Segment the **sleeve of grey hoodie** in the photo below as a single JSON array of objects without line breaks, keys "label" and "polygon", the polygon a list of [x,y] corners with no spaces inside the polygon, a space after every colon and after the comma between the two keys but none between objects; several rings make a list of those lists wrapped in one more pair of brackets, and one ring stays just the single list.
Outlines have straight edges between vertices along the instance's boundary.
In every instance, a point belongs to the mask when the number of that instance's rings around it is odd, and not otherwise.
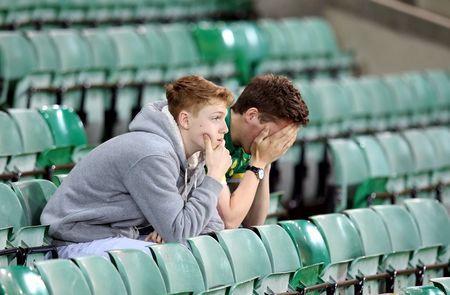
[{"label": "sleeve of grey hoodie", "polygon": [[175,160],[168,156],[147,156],[135,164],[129,171],[125,179],[125,185],[140,209],[147,220],[161,236],[167,242],[183,242],[187,238],[199,235],[207,225],[217,205],[218,199],[222,186],[219,182],[208,176],[204,178],[201,184],[194,188],[190,195],[189,201],[184,202],[177,188],[178,171]]}]

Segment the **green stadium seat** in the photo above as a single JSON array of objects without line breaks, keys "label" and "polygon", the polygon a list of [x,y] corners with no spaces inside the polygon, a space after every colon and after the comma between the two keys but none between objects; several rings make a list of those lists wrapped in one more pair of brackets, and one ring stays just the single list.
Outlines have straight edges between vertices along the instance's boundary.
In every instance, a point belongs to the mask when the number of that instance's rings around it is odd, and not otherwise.
[{"label": "green stadium seat", "polygon": [[316,48],[318,48],[318,54],[326,57],[326,66],[329,67],[338,69],[338,76],[347,76],[351,75],[351,68],[354,62],[351,54],[344,52],[339,48],[336,36],[331,26],[325,19],[317,17],[310,17],[305,19],[305,24],[306,28],[312,32],[313,39],[317,42]]},{"label": "green stadium seat", "polygon": [[165,81],[171,81],[190,74],[194,74],[207,77],[209,74],[208,68],[200,59],[199,51],[195,42],[195,40],[192,34],[192,29],[189,25],[182,23],[175,23],[177,24],[162,25],[161,30],[167,40],[169,46],[167,49],[169,53],[167,61],[167,70],[165,74]]},{"label": "green stadium seat", "polygon": [[372,130],[383,131],[389,128],[406,127],[406,119],[397,116],[397,107],[396,101],[392,99],[393,94],[389,87],[384,83],[382,82],[381,78],[374,76],[366,76],[359,79],[361,86],[365,89],[368,94],[370,103],[369,107],[371,114],[369,121],[370,121],[369,125]]},{"label": "green stadium seat", "polygon": [[[288,58],[290,63],[290,67],[289,70],[296,73],[304,73],[307,71],[311,71],[316,72],[321,69],[322,64],[317,62],[317,48],[313,48],[315,44],[312,39],[314,38],[311,31],[305,26],[305,22],[296,18],[286,18],[280,20],[279,23],[280,28],[284,33],[288,41],[288,48],[290,48],[290,54]],[[297,77],[306,77],[306,75],[304,74]]]},{"label": "green stadium seat", "polygon": [[71,163],[80,161],[82,157],[88,153],[92,148],[87,145],[87,136],[83,124],[78,116],[74,111],[74,110],[65,106],[53,106],[51,107],[42,107],[39,111],[45,120],[52,134],[53,140],[55,147],[59,149],[61,154],[65,153],[64,158],[58,161],[59,162]]},{"label": "green stadium seat", "polygon": [[[92,57],[91,52],[87,43],[80,35],[77,31],[70,29],[55,30],[50,30],[48,34],[55,45],[57,54],[60,64],[53,81],[53,86],[58,87],[66,88],[82,84],[90,81],[82,81],[81,73],[87,70],[92,62]],[[81,109],[81,90],[73,90],[63,93],[61,104],[71,107],[78,111]]]},{"label": "green stadium seat", "polygon": [[29,75],[18,83],[12,106],[15,108],[30,108],[40,107],[44,105],[56,104],[56,94],[45,92],[31,92],[31,88],[38,89],[53,86],[53,77],[60,66],[59,60],[55,58],[57,55],[57,50],[47,31],[28,31],[26,35],[28,41],[33,51],[32,57],[36,64],[35,68],[33,70]]},{"label": "green stadium seat", "polygon": [[64,180],[68,175],[69,174],[58,174],[53,176],[51,181],[58,187],[61,185]]},{"label": "green stadium seat", "polygon": [[11,246],[9,242],[9,239],[12,233],[12,227],[10,226],[6,227],[2,224],[1,226],[0,224],[0,267],[4,267],[8,266],[10,261],[12,257],[7,253],[2,253],[2,250],[7,250],[11,248]]},{"label": "green stadium seat", "polygon": [[424,130],[424,132],[432,143],[435,151],[435,156],[437,160],[438,164],[437,173],[437,177],[439,178],[440,182],[444,184],[441,190],[441,198],[443,203],[447,208],[450,215],[450,149],[450,145],[447,144],[450,140],[450,130],[445,127],[433,127]]},{"label": "green stadium seat", "polygon": [[[325,241],[315,225],[309,221],[303,220],[290,220],[278,222],[281,227],[287,231],[297,251],[298,256],[300,259],[301,265],[304,270],[303,273],[300,269],[299,283],[305,287],[314,285],[318,283],[322,282],[320,274],[324,267],[325,266],[330,264],[330,258]],[[295,279],[297,275],[292,278]],[[296,283],[296,281],[291,283]]]},{"label": "green stadium seat", "polygon": [[[357,209],[345,210],[344,212],[349,218],[357,229],[362,242],[364,255],[381,255],[381,258],[379,266],[382,272],[397,270],[403,270],[409,267],[408,262],[409,264],[410,251],[393,251],[390,240],[388,231],[381,217],[373,210],[369,208],[361,208]],[[401,289],[409,285],[408,275],[401,276],[397,275],[394,285],[394,293],[398,293]],[[380,291],[387,291],[385,284],[380,284]]]},{"label": "green stadium seat", "polygon": [[370,119],[372,115],[371,102],[372,98],[367,88],[363,86],[359,79],[353,78],[344,78],[340,84],[346,94],[350,99],[351,107],[351,119],[352,123],[350,127],[351,131],[356,132],[365,132],[371,129]]},{"label": "green stadium seat", "polygon": [[53,259],[51,260],[35,262],[35,268],[44,282],[50,294],[64,294],[68,295],[83,294],[89,295],[92,294],[90,290],[87,282],[79,268],[70,260],[60,259]]},{"label": "green stadium seat", "polygon": [[2,90],[0,96],[0,105],[4,104],[8,99],[7,95],[11,92],[17,95],[18,89],[9,89],[16,83],[32,72],[36,65],[36,61],[32,47],[20,32],[0,32],[0,78],[2,81]]},{"label": "green stadium seat", "polygon": [[[354,139],[363,153],[365,161],[367,164],[368,169],[367,180],[359,187],[354,196],[354,207],[365,207],[368,203],[369,200],[371,204],[380,204],[387,203],[390,201],[377,198],[374,199],[372,193],[380,193],[387,192],[387,184],[390,174],[390,167],[386,156],[381,146],[374,136],[356,136]],[[370,196],[370,200],[366,198]]]},{"label": "green stadium seat", "polygon": [[[412,179],[411,175],[414,170],[415,161],[410,148],[407,142],[400,134],[386,132],[377,134],[376,137],[382,147],[388,161],[390,169],[390,177],[387,184],[387,190],[392,193],[397,194],[407,189],[412,189],[413,187]],[[404,198],[410,196],[400,196],[399,202]]]},{"label": "green stadium seat", "polygon": [[259,235],[264,245],[269,256],[272,268],[272,275],[280,282],[280,290],[287,290],[288,281],[290,290],[298,290],[299,288],[314,284],[317,280],[318,273],[317,272],[318,268],[314,265],[311,267],[302,267],[297,251],[288,233],[279,225],[271,224],[273,225],[268,225],[258,226],[254,228],[255,232]]},{"label": "green stadium seat", "polygon": [[255,70],[256,75],[260,74],[269,73],[285,73],[289,71],[289,66],[287,60],[290,54],[290,50],[288,38],[286,33],[282,29],[277,21],[268,19],[263,19],[258,21],[257,25],[260,28],[268,43],[268,51],[267,58],[261,61],[257,66]]},{"label": "green stadium seat", "polygon": [[28,217],[25,212],[25,204],[21,201],[10,187],[0,182],[0,196],[2,205],[0,208],[0,228],[13,227],[13,235],[9,236],[8,240],[13,247],[23,246],[24,247],[35,247],[44,245],[44,238],[47,231],[47,226],[32,226],[29,222]]},{"label": "green stadium seat", "polygon": [[251,69],[262,60],[266,58],[268,50],[268,42],[264,37],[263,33],[255,23],[249,22],[233,22],[228,24],[228,28],[232,31],[234,39],[234,49],[236,65],[241,84],[245,84],[250,80],[253,75],[253,70]]},{"label": "green stadium seat", "polygon": [[[273,224],[278,222],[278,214],[282,214],[286,213],[283,211],[285,211],[282,204],[282,199],[284,195],[284,192],[272,192],[274,193],[270,193],[270,201],[269,205],[268,216],[266,219],[265,224]],[[270,215],[275,215],[271,217],[270,216]]]},{"label": "green stadium seat", "polygon": [[340,85],[341,83],[330,80],[318,80],[311,84],[315,97],[319,102],[320,108],[323,115],[321,124],[323,129],[322,134],[329,136],[333,136],[349,131],[351,122],[350,118],[351,114],[351,103],[350,99]]},{"label": "green stadium seat", "polygon": [[[414,157],[415,170],[412,176],[413,186],[417,189],[424,189],[438,184],[438,179],[435,172],[438,170],[438,162],[436,158],[435,150],[432,143],[423,131],[418,129],[410,129],[401,133],[407,141]],[[430,192],[418,192],[418,197],[436,197],[435,191]]]},{"label": "green stadium seat", "polygon": [[295,85],[299,90],[301,94],[302,98],[306,103],[308,107],[309,113],[309,122],[307,126],[299,132],[299,138],[303,138],[307,140],[320,136],[325,134],[324,129],[321,125],[324,118],[324,111],[322,107],[321,102],[310,83],[303,80],[294,81]]},{"label": "green stadium seat", "polygon": [[74,261],[80,269],[84,277],[88,284],[90,290],[92,294],[96,294],[100,295],[105,294],[127,294],[125,286],[118,272],[114,267],[110,261],[105,258],[101,256],[87,256],[85,257],[81,257],[74,259]]},{"label": "green stadium seat", "polygon": [[446,294],[450,294],[450,278],[448,277],[444,277],[440,278],[435,278],[431,279],[432,282],[434,286],[438,288]]},{"label": "green stadium seat", "polygon": [[125,249],[121,250],[114,250],[108,251],[110,259],[117,269],[118,270],[127,290],[127,294],[131,295],[148,294],[156,295],[161,294],[167,294],[163,278],[155,262],[150,255],[142,251],[133,249]]},{"label": "green stadium seat", "polygon": [[[197,262],[202,274],[204,284],[207,290],[214,290],[214,289],[227,291],[230,294],[239,294],[239,290],[248,291],[248,284],[245,282],[235,282],[232,269],[229,261],[223,249],[215,239],[207,235],[202,235],[197,237],[189,238],[187,241],[193,255]],[[253,288],[251,287],[250,293]]]},{"label": "green stadium seat", "polygon": [[402,124],[405,123],[400,127],[411,127],[416,126],[420,124],[420,103],[418,103],[414,91],[400,76],[396,75],[385,75],[382,79],[385,84],[391,89],[393,95],[391,99],[397,107],[395,115],[401,120]]},{"label": "green stadium seat", "polygon": [[401,294],[404,295],[442,295],[446,294],[439,289],[439,288],[431,286],[421,286],[417,287],[409,287],[402,290]]},{"label": "green stadium seat", "polygon": [[193,29],[192,33],[196,42],[200,55],[201,59],[205,61],[210,67],[210,76],[222,79],[230,78],[236,75],[237,71],[235,63],[235,43],[236,41],[232,30],[224,23],[199,22]]},{"label": "green stadium seat", "polygon": [[150,246],[153,256],[164,280],[166,288],[168,294],[189,293],[197,294],[206,290],[204,285],[201,271],[195,259],[192,254],[184,245],[177,243],[166,243],[164,244],[154,245]]},{"label": "green stadium seat", "polygon": [[355,200],[354,197],[358,189],[369,177],[368,165],[364,157],[364,154],[356,142],[348,139],[334,139],[328,142],[331,158],[332,171],[329,183],[334,189],[331,191],[335,192],[333,200],[334,200],[334,207],[335,211],[341,211],[347,208],[365,207],[367,203],[365,200]]},{"label": "green stadium seat", "polygon": [[438,99],[436,90],[421,72],[409,72],[402,75],[403,78],[414,91],[415,93],[415,97],[417,98],[416,103],[419,104],[420,116],[419,123],[423,125],[427,125],[439,120],[438,111]]},{"label": "green stadium seat", "polygon": [[233,272],[235,282],[248,282],[254,280],[254,289],[257,294],[264,294],[268,288],[276,292],[282,292],[277,288],[280,288],[272,275],[272,271],[270,261],[264,245],[255,233],[248,229],[242,229],[224,230],[216,233],[217,239],[224,250],[230,262]]},{"label": "green stadium seat", "polygon": [[[117,57],[113,42],[103,29],[86,29],[81,32],[83,37],[87,42],[92,53],[92,62],[88,71],[82,73],[83,79],[87,85],[96,84],[105,84],[109,82],[109,74],[116,68],[117,62]],[[103,132],[105,121],[105,110],[111,108],[111,90],[98,88],[93,87],[86,89],[84,107],[84,111],[86,114],[86,120],[87,124],[86,129],[89,143],[93,144],[97,144],[101,143],[103,136]]]},{"label": "green stadium seat", "polygon": [[[347,272],[349,277],[353,279],[363,276],[375,275],[378,269],[380,256],[377,254],[364,256],[362,241],[355,226],[351,222],[344,214],[336,213],[332,214],[327,214],[317,215],[310,217],[321,233],[326,243],[330,256],[331,264],[325,267],[325,277],[329,276],[336,281],[344,281],[347,277]],[[363,292],[369,294],[378,294],[379,287],[377,281],[368,281],[364,283]],[[354,287],[348,287],[350,291]]]},{"label": "green stadium seat", "polygon": [[8,111],[18,128],[21,135],[22,147],[23,145],[22,154],[11,158],[8,165],[8,171],[32,171],[36,167],[38,167],[41,159],[38,154],[51,150],[54,146],[52,137],[49,129],[46,123],[37,110],[29,109],[10,109]]},{"label": "green stadium seat", "polygon": [[0,268],[0,294],[18,294],[41,295],[48,295],[50,294],[40,276],[33,271],[29,267],[21,266],[11,266],[6,268]]},{"label": "green stadium seat", "polygon": [[[138,78],[139,71],[148,67],[149,59],[147,59],[147,50],[146,45],[133,28],[129,27],[122,27],[118,28],[111,28],[107,29],[107,33],[113,42],[113,46],[117,49],[117,70],[111,73],[110,82],[121,84],[143,82],[142,77]],[[131,119],[133,109],[138,108],[138,94],[139,90],[135,87],[121,87],[118,92],[114,110],[117,114],[112,135],[116,135],[124,133],[128,130],[128,125]],[[112,125],[113,122],[106,122]]]},{"label": "green stadium seat", "polygon": [[405,206],[413,217],[417,226],[422,242],[422,246],[427,247],[432,247],[438,245],[440,246],[438,260],[444,263],[450,261],[450,219],[444,207],[436,200],[417,198],[418,199],[405,200]]},{"label": "green stadium seat", "polygon": [[22,145],[19,131],[16,126],[11,117],[6,113],[0,111],[0,174],[6,173],[6,170],[9,158],[12,156],[18,155],[22,153]]},{"label": "green stadium seat", "polygon": [[[427,265],[437,263],[438,247],[436,246],[427,247],[422,245],[420,234],[413,218],[405,208],[399,205],[376,205],[378,206],[371,206],[382,219],[388,231],[393,251],[410,251],[411,254],[409,264],[414,268],[423,264]],[[434,271],[425,271],[424,284],[428,283],[430,278],[429,276],[434,274]],[[402,287],[415,285],[415,278],[411,276],[409,283],[405,283]]]},{"label": "green stadium seat", "polygon": [[450,80],[444,70],[429,70],[424,73],[425,77],[429,80],[432,86],[436,90],[437,94],[438,103],[437,104],[439,121],[448,123],[450,119]]},{"label": "green stadium seat", "polygon": [[48,201],[53,195],[57,188],[53,183],[47,180],[39,179],[29,180],[16,182],[12,182],[11,186],[15,192],[19,199],[24,205],[25,210],[25,214],[27,218],[27,224],[32,225],[40,225],[40,216],[45,206]]}]

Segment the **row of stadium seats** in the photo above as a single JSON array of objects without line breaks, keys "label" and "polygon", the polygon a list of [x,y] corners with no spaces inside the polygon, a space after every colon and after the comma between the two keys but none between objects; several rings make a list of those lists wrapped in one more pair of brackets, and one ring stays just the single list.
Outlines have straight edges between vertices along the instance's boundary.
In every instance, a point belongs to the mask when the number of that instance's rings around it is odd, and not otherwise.
[{"label": "row of stadium seats", "polygon": [[296,84],[300,90],[310,110],[310,123],[299,135],[301,139],[309,140],[320,137],[341,137],[346,134],[363,133],[370,133],[376,131],[395,130],[407,128],[428,126],[434,124],[447,124],[450,120],[450,76],[444,70],[430,70],[422,72],[410,72],[380,76],[367,76],[347,78],[336,80],[317,80],[310,82],[297,80]]},{"label": "row of stadium seats", "polygon": [[177,242],[150,246],[151,255],[138,250],[109,250],[110,261],[101,257],[86,257],[69,260],[57,259],[35,262],[33,269],[17,266],[10,266],[0,269],[0,289],[16,293],[27,291],[30,286],[24,276],[29,275],[35,287],[59,295],[64,289],[64,294],[175,294],[183,293],[204,294],[250,294],[279,293],[291,290],[302,292],[324,290],[332,293],[337,289],[348,293],[359,290],[366,294],[378,294],[384,292],[398,292],[409,286],[420,285],[448,273],[450,253],[450,219],[442,205],[432,199],[415,199],[405,201],[405,206],[395,205],[379,205],[368,208],[348,210],[343,213],[325,214],[311,217],[311,221],[303,220],[282,221],[277,225],[266,225],[248,229],[224,230],[213,234],[188,239],[189,249]]},{"label": "row of stadium seats", "polygon": [[66,107],[52,106],[39,109],[9,109],[5,112],[0,112],[0,180],[16,180],[20,178],[41,176],[45,174],[48,179],[52,177],[48,174],[58,170],[69,169],[85,155],[92,148],[87,143],[87,137],[82,123],[79,117],[72,109]]},{"label": "row of stadium seats", "polygon": [[[201,23],[195,26],[180,23],[165,25],[147,25],[136,27],[126,27],[77,30],[73,29],[0,33],[0,59],[5,61],[0,64],[0,77],[2,81],[0,104],[7,104],[11,107],[37,107],[56,103],[70,106],[79,112],[82,118],[101,125],[102,119],[92,115],[108,109],[106,121],[117,119],[122,122],[110,135],[124,132],[130,116],[138,110],[139,106],[162,96],[162,84],[188,74],[198,74],[234,88],[238,85],[237,77],[242,84],[255,74],[255,66],[273,62],[278,64],[277,70],[282,73],[292,73],[321,71],[326,72],[336,66],[335,58],[339,55],[334,33],[324,20],[315,18],[301,20],[291,19],[276,21],[220,23]],[[273,56],[270,44],[278,44],[263,28],[269,23],[285,33],[285,40],[296,43],[282,47],[288,49]],[[272,66],[256,73],[275,71]],[[296,38],[295,34],[309,36],[301,39]],[[297,30],[289,27],[304,28]],[[106,126],[113,126],[110,121]]]},{"label": "row of stadium seats", "polygon": [[[4,266],[8,265],[25,264],[31,265],[35,260],[43,260],[45,255],[49,251],[55,251],[54,247],[49,246],[49,240],[47,236],[48,227],[44,225],[40,225],[40,215],[46,203],[56,190],[56,186],[51,182],[46,180],[36,179],[10,183],[11,184],[0,183],[0,265]],[[52,255],[57,256],[55,252]]]},{"label": "row of stadium seats", "polygon": [[226,1],[210,0],[204,1],[188,0],[85,0],[23,0],[19,1],[0,1],[0,25],[5,28],[13,28],[21,27],[25,28],[34,27],[85,25],[99,25],[111,23],[131,23],[151,21],[165,21],[185,19],[196,19],[208,17],[245,16],[251,11],[251,1],[243,0],[230,0]]},{"label": "row of stadium seats", "polygon": [[432,127],[425,129],[411,129],[398,133],[390,132],[380,133],[374,136],[359,136],[349,139],[335,139],[328,142],[329,151],[331,155],[332,171],[329,183],[331,187],[330,193],[335,193],[334,197],[337,211],[352,208],[366,207],[368,203],[391,202],[387,199],[379,199],[374,193],[383,193],[388,192],[390,197],[396,197],[392,202],[402,202],[403,198],[418,197],[440,198],[450,211],[450,129],[446,127]]}]

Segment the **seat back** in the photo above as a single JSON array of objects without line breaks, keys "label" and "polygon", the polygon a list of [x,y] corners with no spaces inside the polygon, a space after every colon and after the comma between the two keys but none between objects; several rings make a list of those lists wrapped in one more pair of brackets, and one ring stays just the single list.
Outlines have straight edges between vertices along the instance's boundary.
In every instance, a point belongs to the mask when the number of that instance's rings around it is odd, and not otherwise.
[{"label": "seat back", "polygon": [[35,266],[46,286],[48,290],[51,294],[64,294],[68,295],[83,294],[87,295],[92,294],[90,290],[87,282],[79,268],[70,260],[59,259],[35,262]]},{"label": "seat back", "polygon": [[6,227],[13,226],[15,231],[19,230],[23,226],[29,225],[27,217],[24,211],[24,206],[19,199],[12,189],[6,184],[0,183],[0,227]]},{"label": "seat back", "polygon": [[191,252],[184,245],[177,243],[164,243],[166,244],[152,245],[150,248],[158,266],[165,283],[168,294],[185,293],[192,292],[195,294],[205,290],[205,286],[203,282],[202,274],[200,268]]},{"label": "seat back", "polygon": [[332,263],[344,261],[362,256],[363,254],[362,242],[355,227],[345,215],[338,213],[326,214],[312,216],[311,219],[321,233],[327,245],[330,255],[330,259]]},{"label": "seat back", "polygon": [[188,243],[192,253],[198,264],[202,273],[206,289],[214,288],[220,286],[228,286],[233,284],[234,282],[233,272],[229,261],[223,249],[215,239],[207,235],[203,235],[188,239]]},{"label": "seat back", "polygon": [[269,256],[272,268],[272,273],[292,273],[301,267],[301,263],[295,247],[287,232],[280,226],[275,224],[263,225],[255,227],[254,229],[261,239]]},{"label": "seat back", "polygon": [[119,274],[110,261],[101,256],[88,256],[84,257],[81,257],[74,259],[75,263],[77,264],[84,276],[89,286],[91,293],[100,295],[105,294],[126,294],[126,289],[122,280]]},{"label": "seat back", "polygon": [[406,208],[413,217],[419,231],[420,237],[422,242],[422,246],[432,246],[441,245],[445,247],[450,246],[450,219],[444,206],[436,200],[419,198],[415,199],[406,200],[405,203]]},{"label": "seat back", "polygon": [[254,232],[248,229],[241,228],[237,229],[229,230],[224,230],[216,233],[218,241],[224,250],[232,267],[235,282],[242,282],[257,278],[262,278],[271,273],[271,264],[263,243]]},{"label": "seat back", "polygon": [[297,250],[302,266],[310,266],[319,263],[323,263],[326,267],[330,262],[330,258],[325,241],[318,229],[312,222],[305,220],[291,220],[287,221],[282,221],[278,223],[287,231]]},{"label": "seat back", "polygon": [[373,210],[369,208],[361,208],[357,209],[345,210],[344,212],[352,222],[356,228],[362,241],[364,255],[377,255],[391,253],[392,251],[389,238],[389,234],[380,216]]},{"label": "seat back", "polygon": [[48,295],[50,294],[40,276],[33,271],[29,267],[23,266],[10,266],[6,268],[0,268],[0,294],[18,294],[41,295]]},{"label": "seat back", "polygon": [[155,262],[150,255],[140,250],[132,249],[122,249],[116,250],[107,251],[112,262],[118,270],[127,290],[128,294],[132,295],[147,294],[151,294],[155,295],[167,293],[164,282],[164,280]]},{"label": "seat back", "polygon": [[11,185],[13,189],[18,197],[22,201],[26,208],[25,212],[28,220],[28,225],[40,225],[40,217],[43,210],[46,204],[56,190],[56,186],[51,182],[46,180],[38,179],[30,180],[17,182],[13,182]]},{"label": "seat back", "polygon": [[419,233],[412,217],[405,208],[399,205],[376,205],[371,208],[381,217],[388,232],[390,241],[392,247],[392,251],[412,251],[419,248],[421,244]]}]

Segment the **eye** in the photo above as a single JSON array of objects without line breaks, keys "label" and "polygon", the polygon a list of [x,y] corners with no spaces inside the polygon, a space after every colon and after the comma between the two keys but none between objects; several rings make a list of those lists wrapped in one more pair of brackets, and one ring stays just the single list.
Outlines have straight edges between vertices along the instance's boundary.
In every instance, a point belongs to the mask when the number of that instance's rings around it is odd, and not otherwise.
[{"label": "eye", "polygon": [[218,121],[222,118],[219,116],[215,116],[211,118],[213,119],[211,120]]}]

